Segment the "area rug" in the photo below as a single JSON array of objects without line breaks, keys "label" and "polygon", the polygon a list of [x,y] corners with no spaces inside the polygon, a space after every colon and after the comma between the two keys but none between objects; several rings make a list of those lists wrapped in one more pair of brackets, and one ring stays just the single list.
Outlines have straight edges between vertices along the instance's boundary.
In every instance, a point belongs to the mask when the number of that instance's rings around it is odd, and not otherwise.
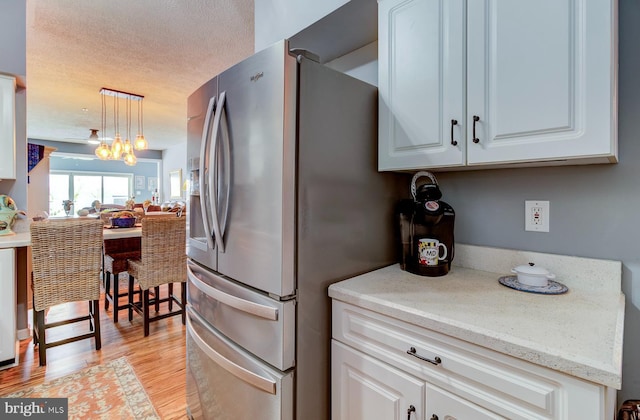
[{"label": "area rug", "polygon": [[3,396],[1,398],[68,398],[69,419],[160,419],[143,387],[139,381],[132,367],[124,356],[112,361],[85,369],[48,382]]}]

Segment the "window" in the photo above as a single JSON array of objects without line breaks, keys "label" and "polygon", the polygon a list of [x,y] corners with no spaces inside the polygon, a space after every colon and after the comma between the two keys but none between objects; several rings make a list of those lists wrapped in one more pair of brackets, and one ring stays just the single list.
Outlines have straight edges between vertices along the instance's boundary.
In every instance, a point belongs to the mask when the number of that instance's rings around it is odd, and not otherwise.
[{"label": "window", "polygon": [[102,203],[124,205],[127,199],[132,196],[133,175],[129,174],[97,173],[78,173],[58,171],[51,172],[50,179],[49,215],[54,216],[64,216],[63,200],[71,199],[74,203],[74,212],[85,207],[90,207],[93,201],[98,200]]}]

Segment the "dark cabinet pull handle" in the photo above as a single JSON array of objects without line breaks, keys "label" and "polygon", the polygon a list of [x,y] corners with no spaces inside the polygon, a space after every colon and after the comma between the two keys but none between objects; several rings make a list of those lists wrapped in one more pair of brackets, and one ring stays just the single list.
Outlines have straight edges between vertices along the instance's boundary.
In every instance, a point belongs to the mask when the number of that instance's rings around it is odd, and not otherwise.
[{"label": "dark cabinet pull handle", "polygon": [[411,347],[408,351],[407,349],[407,354],[411,355],[419,359],[430,363],[434,365],[438,365],[442,362],[440,358],[436,356],[434,359],[429,359],[422,356],[418,355],[416,350],[415,347]]},{"label": "dark cabinet pull handle", "polygon": [[411,416],[411,413],[416,411],[416,409],[413,405],[409,405],[411,406],[407,409],[407,415],[408,413],[407,420],[410,420]]},{"label": "dark cabinet pull handle", "polygon": [[454,126],[458,124],[458,122],[456,119],[452,119],[451,122],[451,145],[456,146],[458,145],[458,143],[455,139],[454,141]]},{"label": "dark cabinet pull handle", "polygon": [[439,420],[438,416],[435,414],[433,414],[430,419],[431,420]]},{"label": "dark cabinet pull handle", "polygon": [[479,143],[479,138],[477,138],[476,133],[476,124],[480,119],[480,117],[475,115],[473,117],[473,140],[472,138],[473,143]]}]

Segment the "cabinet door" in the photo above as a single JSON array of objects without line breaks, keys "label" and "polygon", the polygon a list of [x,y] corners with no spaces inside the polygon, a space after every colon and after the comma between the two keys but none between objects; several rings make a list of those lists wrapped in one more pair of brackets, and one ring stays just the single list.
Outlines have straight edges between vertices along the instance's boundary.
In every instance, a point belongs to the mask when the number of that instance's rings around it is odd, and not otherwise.
[{"label": "cabinet door", "polygon": [[15,78],[8,76],[0,75],[0,170],[0,179],[16,179],[15,157]]},{"label": "cabinet door", "polygon": [[[467,65],[467,115],[466,126],[468,139],[467,164],[503,163],[570,159],[578,157],[598,158],[603,162],[617,160],[616,122],[615,19],[615,3],[610,0],[542,0],[538,1],[520,0],[468,0]],[[477,143],[473,143],[473,116],[479,116],[476,126]]]},{"label": "cabinet door", "polygon": [[424,395],[425,383],[420,380],[332,339],[332,420],[360,420],[383,419],[389,420],[424,419]]},{"label": "cabinet door", "polygon": [[478,420],[507,420],[504,417],[497,415],[486,410],[455,395],[434,386],[427,384],[426,389],[426,406],[427,418],[435,420],[465,420],[469,419]]},{"label": "cabinet door", "polygon": [[[465,142],[464,92],[465,82],[464,61],[465,21],[463,0],[380,0],[378,13],[379,23],[379,166],[379,170],[412,169],[464,165]],[[453,138],[457,145],[452,144],[452,119],[459,122],[453,128]]]},{"label": "cabinet door", "polygon": [[10,361],[12,364],[15,358],[16,334],[16,300],[15,287],[16,283],[15,274],[15,250],[12,248],[8,249],[0,249],[0,289],[2,292],[0,294],[0,366],[3,362]]}]

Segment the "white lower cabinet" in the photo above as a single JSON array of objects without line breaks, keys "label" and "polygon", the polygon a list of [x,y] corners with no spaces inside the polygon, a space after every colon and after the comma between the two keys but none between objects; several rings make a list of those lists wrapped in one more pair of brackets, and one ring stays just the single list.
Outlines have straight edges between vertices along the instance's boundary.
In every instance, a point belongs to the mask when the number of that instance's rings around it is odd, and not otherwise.
[{"label": "white lower cabinet", "polygon": [[615,390],[485,348],[390,317],[339,301],[334,300],[332,327],[332,419],[337,420],[405,419],[412,420],[522,419],[595,420],[614,419]]},{"label": "white lower cabinet", "polygon": [[15,274],[15,251],[12,247],[5,249],[0,249],[0,368],[14,363],[16,355],[16,291],[15,287],[16,283]]},{"label": "white lower cabinet", "polygon": [[403,372],[332,339],[332,419],[383,419],[392,420],[424,418],[424,404],[425,382]]},{"label": "white lower cabinet", "polygon": [[[332,375],[333,379],[332,398],[332,419],[370,419],[409,420],[426,418],[432,420],[444,419],[448,420],[463,419],[484,420],[504,418],[446,391],[392,367],[385,363],[332,339]],[[425,413],[425,396],[427,409]]]}]

